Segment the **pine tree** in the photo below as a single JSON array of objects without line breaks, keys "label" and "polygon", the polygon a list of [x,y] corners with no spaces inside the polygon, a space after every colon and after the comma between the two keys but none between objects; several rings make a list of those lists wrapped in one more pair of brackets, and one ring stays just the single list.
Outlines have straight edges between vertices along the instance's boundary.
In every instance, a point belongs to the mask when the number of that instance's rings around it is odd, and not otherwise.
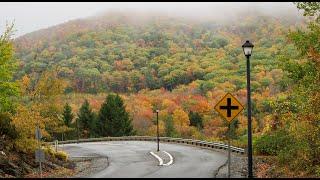
[{"label": "pine tree", "polygon": [[198,112],[193,112],[191,111],[189,112],[190,126],[194,126],[198,128],[199,129],[203,129],[203,120],[201,116]]},{"label": "pine tree", "polygon": [[95,128],[94,126],[95,122],[95,115],[90,106],[89,102],[86,100],[85,100],[81,107],[79,111],[77,120],[78,122],[80,136],[87,138],[89,137],[93,137],[95,133],[94,134]]},{"label": "pine tree", "polygon": [[67,103],[66,103],[64,107],[63,115],[63,119],[65,124],[67,127],[71,127],[71,124],[74,117],[74,114],[72,113],[72,109],[70,105]]},{"label": "pine tree", "polygon": [[109,95],[108,95],[105,101],[102,105],[100,111],[99,110],[98,124],[100,128],[100,135],[105,136],[125,136],[134,134],[134,132],[131,119],[130,120],[128,112],[126,112],[125,107],[123,101],[119,95],[111,94]]},{"label": "pine tree", "polygon": [[98,127],[97,120],[98,119],[97,114],[93,112],[92,116],[94,117],[92,119],[89,123],[90,132],[89,136],[92,137],[98,137],[100,136]]}]

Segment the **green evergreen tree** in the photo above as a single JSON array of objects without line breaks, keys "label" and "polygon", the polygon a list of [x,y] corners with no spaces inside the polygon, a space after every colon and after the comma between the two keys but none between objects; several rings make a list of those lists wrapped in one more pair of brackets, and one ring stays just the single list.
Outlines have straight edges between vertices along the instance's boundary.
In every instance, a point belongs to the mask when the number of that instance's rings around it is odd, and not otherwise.
[{"label": "green evergreen tree", "polygon": [[197,112],[193,112],[191,111],[189,112],[190,126],[194,126],[198,128],[199,129],[203,129],[203,119],[199,113]]},{"label": "green evergreen tree", "polygon": [[89,102],[86,100],[85,100],[80,109],[78,115],[77,122],[78,120],[79,131],[80,137],[88,138],[93,136],[95,130],[94,127],[95,119],[95,115],[90,106]]},{"label": "green evergreen tree", "polygon": [[72,113],[72,109],[70,105],[67,103],[66,103],[64,107],[63,115],[63,119],[65,124],[67,127],[71,127],[71,124],[74,117],[74,114]]},{"label": "green evergreen tree", "polygon": [[99,112],[98,121],[97,123],[100,128],[100,132],[99,130],[101,136],[122,136],[133,135],[134,133],[133,127],[132,125],[132,121],[129,117],[129,115],[127,111],[126,113],[125,107],[123,101],[119,95],[111,94],[109,95],[108,95],[104,103],[103,103]]},{"label": "green evergreen tree", "polygon": [[69,131],[65,132],[65,138],[66,140],[75,138],[76,136],[75,132],[76,128],[75,124],[72,123],[73,117],[74,119],[74,114],[72,113],[72,109],[70,105],[67,102],[64,107],[64,109],[62,115],[63,117],[62,118],[64,122],[65,126],[69,127],[68,128],[68,130]]},{"label": "green evergreen tree", "polygon": [[89,136],[92,138],[93,137],[99,137],[100,135],[97,122],[98,118],[98,115],[97,114],[93,112],[93,117],[91,121],[89,122],[90,132]]}]

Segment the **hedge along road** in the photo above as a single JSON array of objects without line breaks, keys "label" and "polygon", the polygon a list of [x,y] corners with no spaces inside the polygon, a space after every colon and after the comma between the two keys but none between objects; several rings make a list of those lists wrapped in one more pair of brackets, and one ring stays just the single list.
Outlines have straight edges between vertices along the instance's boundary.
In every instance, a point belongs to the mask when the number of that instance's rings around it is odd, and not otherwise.
[{"label": "hedge along road", "polygon": [[197,177],[212,178],[216,172],[227,160],[227,156],[222,152],[184,145],[165,143],[160,143],[160,151],[165,151],[169,153],[173,156],[173,163],[168,166],[159,166],[159,161],[149,153],[152,152],[156,152],[156,142],[144,141],[113,141],[109,142],[94,142],[74,144],[63,144],[63,150],[67,152],[70,157],[89,156],[107,156],[109,160],[109,165],[107,168],[93,174],[88,175],[87,177],[105,178],[112,177],[142,177],[146,178],[151,177]]}]

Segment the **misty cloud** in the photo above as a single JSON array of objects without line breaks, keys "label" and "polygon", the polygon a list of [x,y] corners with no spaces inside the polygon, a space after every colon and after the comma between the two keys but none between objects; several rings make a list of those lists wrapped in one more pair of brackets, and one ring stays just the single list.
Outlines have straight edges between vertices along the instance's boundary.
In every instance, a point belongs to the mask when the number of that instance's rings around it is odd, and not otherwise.
[{"label": "misty cloud", "polygon": [[15,20],[15,27],[17,31],[15,37],[44,28],[66,22],[70,20],[98,15],[111,11],[116,12],[132,12],[132,14],[144,12],[145,13],[160,13],[164,15],[181,17],[186,18],[190,18],[197,21],[206,20],[211,20],[222,21],[234,19],[239,12],[246,12],[250,13],[255,12],[271,16],[294,16],[299,17],[299,12],[293,3],[285,2],[257,2],[253,3],[243,2],[198,2],[200,3],[192,2],[136,2],[132,3],[122,2],[114,2],[110,3],[104,2],[38,2],[27,3],[25,2],[0,2],[0,31],[2,33],[7,20],[10,22]]}]

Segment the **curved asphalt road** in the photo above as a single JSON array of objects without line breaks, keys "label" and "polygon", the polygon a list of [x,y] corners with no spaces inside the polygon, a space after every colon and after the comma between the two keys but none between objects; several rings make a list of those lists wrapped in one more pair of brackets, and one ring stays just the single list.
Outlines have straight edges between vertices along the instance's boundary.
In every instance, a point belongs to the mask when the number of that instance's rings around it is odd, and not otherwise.
[{"label": "curved asphalt road", "polygon": [[109,160],[109,166],[105,169],[97,173],[87,176],[91,177],[142,177],[146,178],[151,177],[194,177],[198,178],[202,177],[213,178],[215,171],[227,161],[227,156],[221,152],[184,145],[164,143],[160,142],[160,151],[165,151],[169,153],[173,156],[173,163],[169,166],[159,166],[159,161],[149,153],[151,151],[156,152],[157,142],[143,141],[112,141],[110,142],[95,142],[63,145],[63,150],[67,152],[71,157],[76,156],[108,156]]}]

